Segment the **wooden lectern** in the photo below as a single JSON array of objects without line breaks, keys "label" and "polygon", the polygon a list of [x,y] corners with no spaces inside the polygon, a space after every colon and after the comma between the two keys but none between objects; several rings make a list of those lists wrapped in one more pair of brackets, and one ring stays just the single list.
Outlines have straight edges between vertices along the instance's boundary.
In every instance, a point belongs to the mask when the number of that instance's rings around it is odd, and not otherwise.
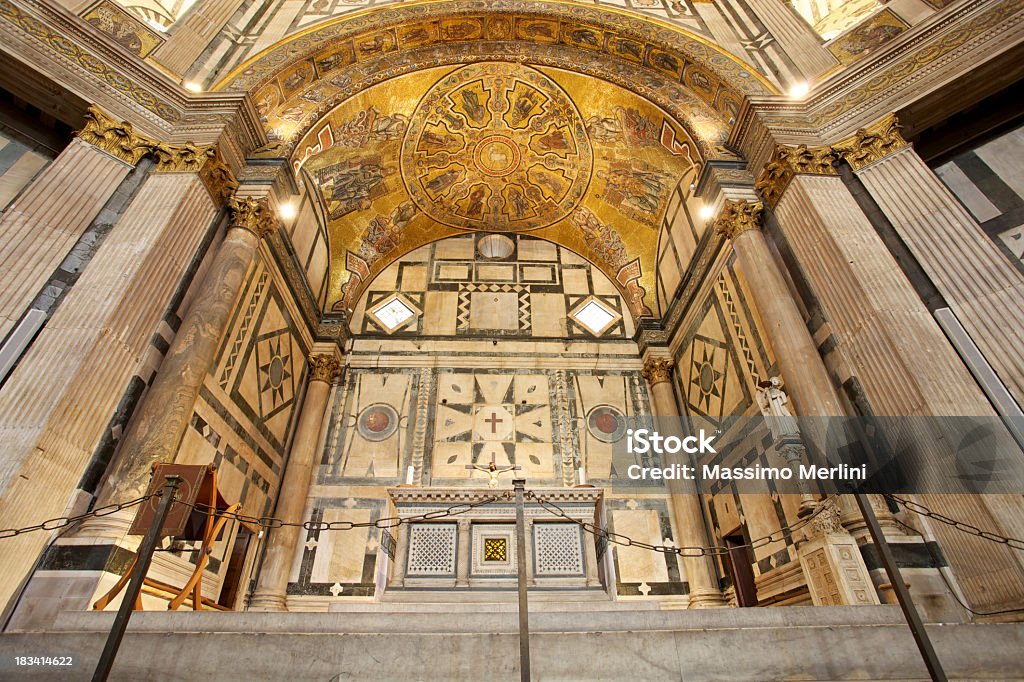
[{"label": "wooden lectern", "polygon": [[[177,496],[159,533],[161,537],[171,536],[179,540],[202,541],[199,559],[190,579],[179,589],[148,577],[143,584],[173,594],[167,608],[174,611],[183,604],[191,590],[193,610],[201,610],[203,603],[201,592],[202,577],[216,538],[232,515],[240,511],[241,504],[228,505],[217,489],[216,467],[212,465],[189,465],[154,463],[152,477],[147,495],[152,495],[139,509],[129,531],[130,535],[144,535],[153,523],[160,500],[155,494],[162,488],[166,477],[176,475],[182,479]],[[92,606],[96,610],[102,610],[126,587],[138,558],[137,554],[116,584]],[[142,610],[141,592],[134,605],[134,610]]]}]

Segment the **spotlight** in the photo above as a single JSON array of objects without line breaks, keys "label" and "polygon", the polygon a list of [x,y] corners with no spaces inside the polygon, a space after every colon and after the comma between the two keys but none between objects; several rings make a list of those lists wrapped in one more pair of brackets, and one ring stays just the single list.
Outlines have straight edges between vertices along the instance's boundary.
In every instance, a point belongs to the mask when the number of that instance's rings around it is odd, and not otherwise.
[{"label": "spotlight", "polygon": [[286,220],[290,220],[294,218],[297,212],[294,203],[289,202],[282,204],[279,208],[279,212],[281,217]]},{"label": "spotlight", "polygon": [[201,84],[193,81],[190,81],[183,83],[183,87],[187,90],[194,93],[199,93],[203,92],[203,88]]},{"label": "spotlight", "polygon": [[804,82],[800,82],[793,85],[788,92],[790,98],[797,99],[803,98],[809,91],[810,87],[808,83]]},{"label": "spotlight", "polygon": [[713,206],[709,205],[703,205],[699,210],[699,217],[703,220],[708,221],[714,214],[714,210]]}]

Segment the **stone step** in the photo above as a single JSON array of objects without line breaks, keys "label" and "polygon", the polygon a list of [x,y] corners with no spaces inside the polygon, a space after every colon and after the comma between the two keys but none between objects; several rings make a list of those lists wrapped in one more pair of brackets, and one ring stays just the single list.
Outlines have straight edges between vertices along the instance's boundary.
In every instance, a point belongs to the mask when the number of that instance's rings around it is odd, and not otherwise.
[{"label": "stone step", "polygon": [[[532,677],[536,681],[637,680],[728,680],[734,682],[777,680],[923,680],[929,677],[897,607],[794,607],[676,611],[568,610],[530,613]],[[116,681],[155,679],[171,681],[354,680],[449,682],[464,680],[518,681],[518,641],[515,613],[430,612],[231,613],[178,611],[134,613],[110,679]],[[64,632],[0,634],[0,679],[88,681],[113,619],[113,612],[64,614],[57,622]],[[1024,624],[931,624],[927,627],[950,679],[1021,679],[1024,675]],[[77,665],[64,670],[9,668],[14,656],[73,656]]]}]

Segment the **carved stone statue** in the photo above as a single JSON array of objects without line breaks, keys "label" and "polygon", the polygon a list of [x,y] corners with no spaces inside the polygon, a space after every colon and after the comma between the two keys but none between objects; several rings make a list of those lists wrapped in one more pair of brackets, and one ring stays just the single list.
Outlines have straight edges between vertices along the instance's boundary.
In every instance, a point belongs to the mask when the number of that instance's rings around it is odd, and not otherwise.
[{"label": "carved stone statue", "polygon": [[782,380],[777,376],[759,383],[756,400],[760,409],[776,442],[799,440],[799,428],[796,419],[788,407],[790,400],[786,392],[782,390]]}]

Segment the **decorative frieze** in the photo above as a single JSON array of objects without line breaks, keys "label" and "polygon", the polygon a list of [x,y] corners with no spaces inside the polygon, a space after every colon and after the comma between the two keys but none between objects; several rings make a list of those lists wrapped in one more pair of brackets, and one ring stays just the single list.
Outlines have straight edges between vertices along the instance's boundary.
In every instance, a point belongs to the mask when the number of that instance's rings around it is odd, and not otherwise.
[{"label": "decorative frieze", "polygon": [[837,153],[829,146],[817,147],[779,145],[770,161],[764,167],[755,184],[756,188],[770,206],[775,206],[793,177],[798,174],[817,175],[838,175],[833,163],[837,160]]},{"label": "decorative frieze", "polygon": [[241,197],[233,196],[228,200],[228,205],[232,218],[232,226],[248,230],[260,239],[265,239],[272,235],[277,227],[277,223],[269,208],[265,199],[257,199],[249,197]]},{"label": "decorative frieze", "polygon": [[342,367],[340,360],[336,355],[330,354],[311,354],[308,359],[310,367],[310,381],[320,381],[328,383],[333,383],[340,376]]},{"label": "decorative frieze", "polygon": [[761,230],[761,218],[763,211],[763,203],[738,200],[727,200],[720,215],[714,224],[714,230],[729,239],[733,239],[741,233],[750,230]]},{"label": "decorative frieze", "polygon": [[895,115],[889,114],[866,128],[858,129],[855,134],[833,145],[833,150],[846,161],[856,171],[908,145],[900,133],[901,128]]},{"label": "decorative frieze", "polygon": [[644,364],[641,374],[648,382],[652,386],[661,383],[670,381],[671,375],[673,368],[673,361],[668,358],[649,358]]}]

